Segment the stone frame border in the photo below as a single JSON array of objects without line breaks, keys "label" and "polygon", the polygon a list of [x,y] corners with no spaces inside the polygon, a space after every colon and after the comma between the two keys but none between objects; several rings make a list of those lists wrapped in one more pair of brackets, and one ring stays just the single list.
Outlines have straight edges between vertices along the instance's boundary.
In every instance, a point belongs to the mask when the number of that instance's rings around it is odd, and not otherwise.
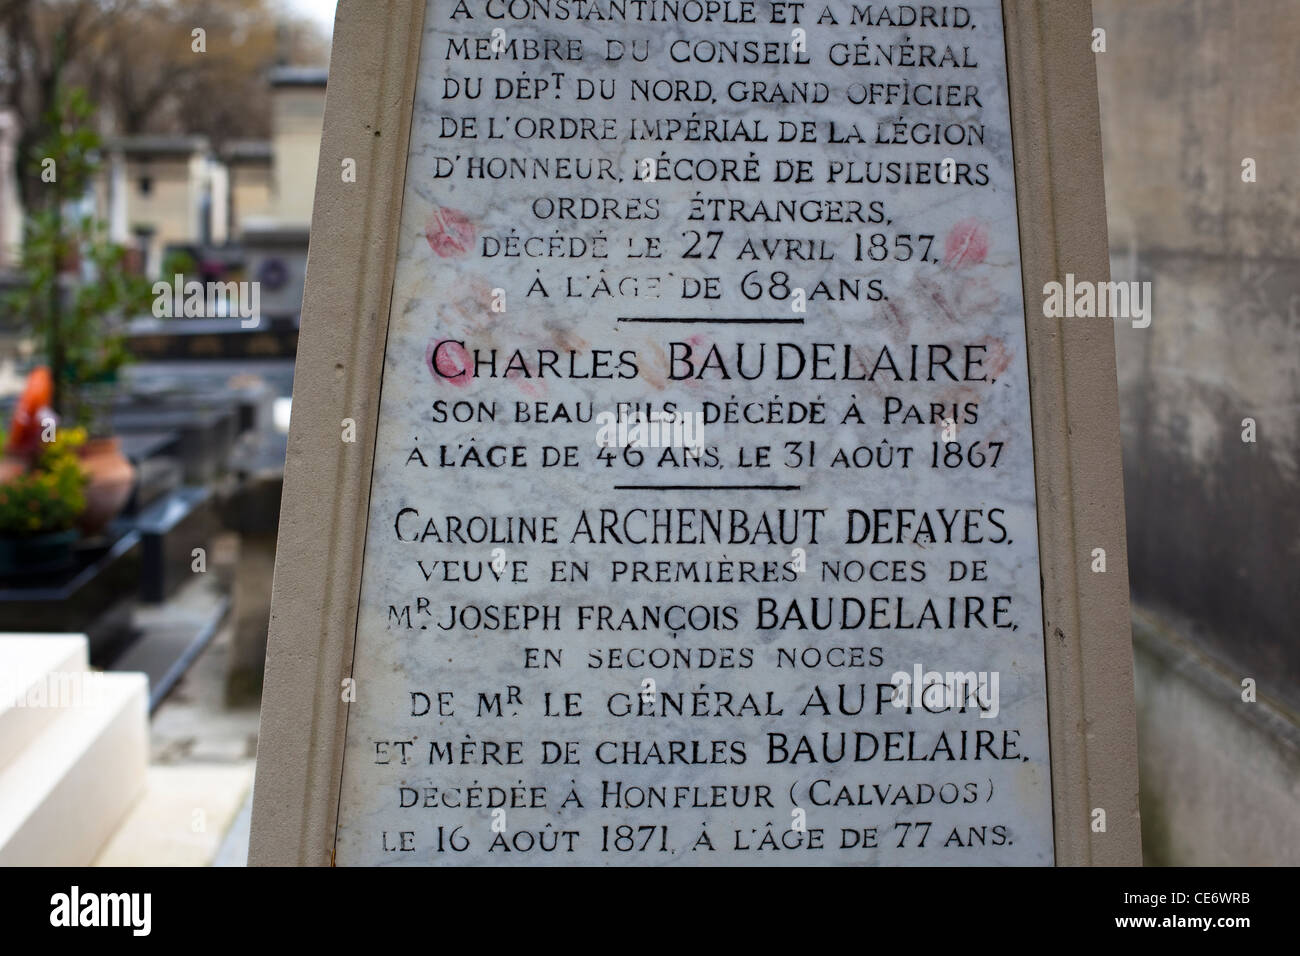
[{"label": "stone frame border", "polygon": [[[250,865],[332,865],[347,714],[341,683],[351,670],[381,385],[408,148],[425,11],[425,0],[340,0],[336,15],[317,180],[294,381],[294,402],[285,469],[263,690],[249,856]],[[340,166],[345,158],[356,159],[356,183],[343,183]],[[356,443],[341,441],[343,419],[355,421]]]},{"label": "stone frame border", "polygon": [[[293,424],[288,443],[263,694],[249,865],[332,865],[347,714],[341,686],[351,670],[382,373],[425,9],[424,0],[340,0],[336,20],[295,376]],[[1039,529],[1056,865],[1140,864],[1136,731],[1114,337],[1111,320],[1042,318],[1042,286],[1071,272],[1100,281],[1110,278],[1090,0],[1003,0],[1026,319]],[[357,160],[357,183],[332,178],[345,157]],[[1092,548],[1106,549],[1108,572],[1090,572]],[[342,420],[351,418],[361,441],[341,442]],[[1106,810],[1106,832],[1092,832],[1093,809]]]},{"label": "stone frame border", "polygon": [[[1109,281],[1109,257],[1095,56],[1091,51],[1091,0],[1003,0],[1029,363],[1031,415],[1034,440],[1056,857],[1057,865],[1141,865],[1134,686],[1114,330],[1110,319],[1053,319],[1042,316],[1043,286],[1070,273],[1099,281]],[[1106,551],[1107,573],[1091,572],[1091,551],[1098,546]],[[1092,831],[1093,810],[1105,810],[1106,832]]]}]

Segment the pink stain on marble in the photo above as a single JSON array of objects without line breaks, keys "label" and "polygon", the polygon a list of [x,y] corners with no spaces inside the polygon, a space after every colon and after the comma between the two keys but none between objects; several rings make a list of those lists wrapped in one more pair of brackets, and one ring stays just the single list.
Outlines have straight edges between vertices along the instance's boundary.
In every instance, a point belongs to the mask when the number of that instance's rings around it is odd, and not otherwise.
[{"label": "pink stain on marble", "polygon": [[986,227],[976,219],[967,219],[959,222],[950,230],[945,240],[944,263],[953,267],[964,267],[982,263],[986,258],[989,247],[989,236]]},{"label": "pink stain on marble", "polygon": [[474,225],[464,213],[449,207],[435,206],[426,222],[425,235],[431,250],[441,258],[456,258],[467,254],[473,247],[475,235]]}]

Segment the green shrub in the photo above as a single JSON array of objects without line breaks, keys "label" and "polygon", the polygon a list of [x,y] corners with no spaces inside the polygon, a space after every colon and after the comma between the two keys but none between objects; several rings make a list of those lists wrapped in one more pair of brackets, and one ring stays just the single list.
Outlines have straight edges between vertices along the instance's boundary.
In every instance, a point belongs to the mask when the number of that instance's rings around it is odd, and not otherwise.
[{"label": "green shrub", "polygon": [[77,450],[86,440],[82,429],[62,429],[57,440],[43,446],[36,458],[31,469],[0,484],[0,536],[26,537],[72,529],[86,508],[85,489],[87,477],[80,464]]}]

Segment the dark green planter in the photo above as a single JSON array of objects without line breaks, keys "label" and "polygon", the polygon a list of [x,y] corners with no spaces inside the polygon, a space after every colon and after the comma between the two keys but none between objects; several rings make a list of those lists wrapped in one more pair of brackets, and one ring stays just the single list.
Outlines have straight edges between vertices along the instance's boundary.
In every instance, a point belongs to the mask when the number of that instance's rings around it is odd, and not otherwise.
[{"label": "dark green planter", "polygon": [[25,537],[0,537],[0,577],[23,576],[54,572],[64,570],[74,563],[73,546],[79,537],[79,532],[74,529]]}]

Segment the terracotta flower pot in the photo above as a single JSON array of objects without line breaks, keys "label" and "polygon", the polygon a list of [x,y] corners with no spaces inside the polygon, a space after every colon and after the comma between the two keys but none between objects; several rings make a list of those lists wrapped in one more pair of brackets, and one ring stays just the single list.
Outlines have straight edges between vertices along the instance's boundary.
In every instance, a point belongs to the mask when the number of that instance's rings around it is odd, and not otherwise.
[{"label": "terracotta flower pot", "polygon": [[87,536],[97,535],[119,514],[129,499],[135,481],[135,469],[121,451],[118,437],[90,439],[79,452],[82,467],[88,473],[88,482],[85,490],[86,508],[79,522],[80,529]]}]

